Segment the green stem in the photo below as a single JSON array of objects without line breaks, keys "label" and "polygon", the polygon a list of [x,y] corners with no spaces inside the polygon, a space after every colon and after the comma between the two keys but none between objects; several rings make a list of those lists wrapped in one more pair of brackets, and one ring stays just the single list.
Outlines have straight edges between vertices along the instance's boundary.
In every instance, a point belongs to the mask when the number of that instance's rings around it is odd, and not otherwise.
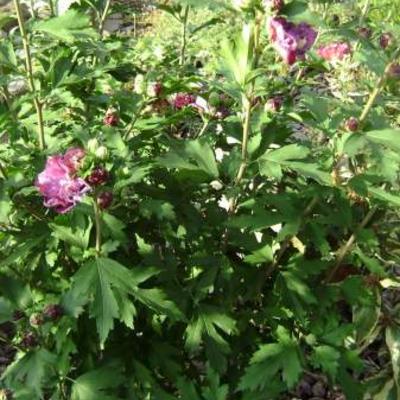
[{"label": "green stem", "polygon": [[239,185],[243,178],[248,162],[248,143],[250,134],[251,112],[251,104],[250,100],[246,98],[244,106],[244,110],[245,116],[244,114],[243,132],[242,141],[241,160],[241,164],[238,171],[237,175],[235,179],[235,185]]},{"label": "green stem", "polygon": [[367,15],[371,4],[371,0],[366,0],[366,1],[363,8],[362,12],[360,16],[359,25],[362,26]]},{"label": "green stem", "polygon": [[[248,98],[244,96],[243,105],[244,112],[243,129],[242,139],[241,158],[241,162],[237,173],[234,182],[234,186],[239,186],[244,176],[248,163],[248,143],[250,134],[251,116],[251,102]],[[231,214],[235,212],[237,199],[236,197],[232,197],[229,202],[228,211]]]},{"label": "green stem", "polygon": [[38,128],[38,133],[39,147],[42,151],[46,148],[44,131],[43,108],[43,105],[39,99],[35,85],[33,74],[32,60],[29,42],[26,30],[25,29],[24,21],[19,0],[13,0],[17,16],[18,23],[21,36],[22,40],[25,57],[25,66],[28,78],[29,87],[31,92],[33,96],[33,101],[37,116]]},{"label": "green stem", "polygon": [[103,37],[104,29],[105,22],[108,15],[109,10],[111,5],[111,0],[107,0],[107,1],[102,14],[100,18],[99,27],[99,31],[101,39]]},{"label": "green stem", "polygon": [[209,119],[205,119],[203,122],[202,128],[201,129],[198,133],[194,138],[197,138],[203,135],[207,128],[209,124]]},{"label": "green stem", "polygon": [[378,81],[374,89],[371,93],[367,103],[366,104],[364,108],[360,117],[360,121],[361,123],[365,121],[377,98],[384,86],[388,77],[391,68],[393,64],[399,55],[400,51],[400,47],[399,49],[397,49],[393,56],[392,61],[388,63],[385,69],[383,74]]},{"label": "green stem", "polygon": [[4,179],[8,179],[8,175],[1,161],[0,162],[0,171],[4,178]]},{"label": "green stem", "polygon": [[53,0],[49,0],[49,5],[51,16],[51,17],[55,17],[56,15],[54,6],[54,2]]},{"label": "green stem", "polygon": [[[241,147],[241,162],[236,176],[234,182],[234,186],[239,186],[245,174],[248,164],[248,144],[251,131],[251,115],[254,86],[253,82],[249,94],[243,95],[242,106],[242,111],[244,115],[243,120],[242,149]],[[253,69],[257,68],[260,56],[260,39],[262,18],[257,18],[254,27],[254,42],[250,42],[252,47],[248,49],[248,52],[252,51],[254,56],[252,64]],[[228,213],[235,213],[237,197],[234,197],[229,200]]]},{"label": "green stem", "polygon": [[354,233],[350,237],[344,245],[339,249],[337,253],[337,257],[334,268],[330,271],[326,279],[326,282],[330,282],[335,275],[337,271],[341,265],[344,259],[349,252],[352,248],[356,240],[356,236],[358,232],[365,228],[365,227],[371,220],[375,214],[378,208],[377,206],[373,206],[367,214],[362,221]]},{"label": "green stem", "polygon": [[94,206],[95,226],[96,232],[95,243],[96,257],[99,257],[101,254],[101,240],[102,236],[101,227],[101,211],[98,204],[97,200],[97,196],[95,195],[93,201],[94,199]]},{"label": "green stem", "polygon": [[[290,236],[283,242],[277,255],[274,259],[271,264],[269,264],[266,270],[265,278],[268,278],[272,273],[278,265],[282,257],[285,253],[289,246],[294,236]],[[303,225],[304,223],[305,218],[309,216],[312,212],[317,204],[319,200],[318,196],[314,196],[313,198],[307,206],[302,215],[302,221]]]},{"label": "green stem", "polygon": [[182,39],[180,57],[179,66],[183,66],[185,62],[185,57],[187,42],[187,29],[188,19],[190,8],[188,4],[185,8],[182,24]]}]

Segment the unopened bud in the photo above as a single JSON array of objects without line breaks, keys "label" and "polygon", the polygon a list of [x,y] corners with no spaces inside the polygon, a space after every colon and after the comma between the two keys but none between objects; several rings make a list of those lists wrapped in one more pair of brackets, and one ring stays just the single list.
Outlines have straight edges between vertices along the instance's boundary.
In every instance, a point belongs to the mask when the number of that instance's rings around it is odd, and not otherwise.
[{"label": "unopened bud", "polygon": [[393,42],[393,36],[391,33],[387,32],[382,34],[379,41],[381,48],[385,49],[389,47]]},{"label": "unopened bud", "polygon": [[87,150],[91,153],[95,154],[99,146],[99,143],[97,139],[95,138],[91,138],[87,143]]},{"label": "unopened bud", "polygon": [[350,132],[355,132],[357,131],[359,127],[359,123],[358,119],[354,117],[350,117],[346,122],[345,125],[346,129]]},{"label": "unopened bud", "polygon": [[137,74],[134,81],[134,91],[138,94],[144,94],[145,90],[146,90],[145,79],[144,75],[140,74]]},{"label": "unopened bud", "polygon": [[358,29],[358,32],[361,37],[367,40],[368,39],[370,38],[372,34],[372,30],[370,28],[366,27],[362,27]]},{"label": "unopened bud", "polygon": [[104,146],[99,146],[95,152],[95,155],[98,159],[103,160],[107,159],[108,157],[108,149]]},{"label": "unopened bud", "polygon": [[400,79],[400,64],[398,63],[392,63],[390,67],[389,66],[388,76],[391,78],[396,79]]},{"label": "unopened bud", "polygon": [[31,315],[29,319],[30,325],[33,327],[37,327],[43,324],[44,323],[44,319],[42,314],[39,313],[35,313]]}]

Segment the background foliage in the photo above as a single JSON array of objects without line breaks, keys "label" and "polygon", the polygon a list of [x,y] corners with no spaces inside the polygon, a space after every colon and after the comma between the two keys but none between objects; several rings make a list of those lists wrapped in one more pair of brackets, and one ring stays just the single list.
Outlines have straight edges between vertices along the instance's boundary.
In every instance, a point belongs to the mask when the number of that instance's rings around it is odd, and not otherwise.
[{"label": "background foliage", "polygon": [[[110,399],[256,400],[300,398],[397,400],[400,396],[399,257],[399,140],[398,1],[287,1],[280,13],[293,22],[309,22],[320,35],[306,59],[290,66],[284,64],[271,44],[265,22],[267,12],[256,1],[241,10],[225,2],[186,0],[162,3],[152,15],[153,26],[146,32],[106,31],[106,16],[129,10],[124,21],[134,21],[132,11],[117,3],[90,0],[71,3],[65,13],[53,2],[33,15],[22,5],[19,27],[14,12],[0,17],[3,38],[0,43],[0,244],[0,337],[3,398],[95,400]],[[61,215],[45,208],[34,183],[49,156],[64,153],[70,147],[81,147],[87,152],[82,173],[87,177],[98,164],[110,173],[108,181],[69,212]],[[320,45],[340,40],[350,43],[353,54],[332,64],[321,59],[315,51]],[[112,206],[100,212],[95,200],[104,190],[113,194]],[[176,95],[184,93],[195,97],[197,106],[176,107]],[[379,37],[388,31],[392,36],[389,47],[382,48]],[[349,118],[356,118],[356,129],[348,129]],[[162,88],[160,93],[153,92],[156,83]]]}]

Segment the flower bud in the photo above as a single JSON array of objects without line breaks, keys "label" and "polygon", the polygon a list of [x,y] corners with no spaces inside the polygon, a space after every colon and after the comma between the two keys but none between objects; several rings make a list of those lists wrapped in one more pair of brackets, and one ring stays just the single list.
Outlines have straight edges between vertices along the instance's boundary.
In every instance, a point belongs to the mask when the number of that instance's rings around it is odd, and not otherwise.
[{"label": "flower bud", "polygon": [[221,105],[221,106],[217,108],[215,115],[216,118],[222,120],[226,118],[230,115],[230,111],[229,108],[223,105]]},{"label": "flower bud", "polygon": [[84,149],[78,148],[71,148],[64,154],[63,158],[64,164],[67,166],[71,173],[75,173],[82,167],[84,156],[85,158],[86,153]]},{"label": "flower bud", "polygon": [[350,132],[355,132],[357,131],[359,127],[359,123],[358,119],[354,117],[350,117],[345,123],[346,130]]},{"label": "flower bud", "polygon": [[51,305],[47,305],[43,311],[44,316],[49,320],[54,321],[60,318],[64,313],[63,307],[57,304],[49,304]]},{"label": "flower bud", "polygon": [[278,12],[280,12],[284,6],[284,0],[263,0],[263,5],[266,10],[270,10]]},{"label": "flower bud", "polygon": [[388,74],[389,77],[398,80],[396,79],[400,79],[400,64],[398,63],[392,63],[389,69]]},{"label": "flower bud", "polygon": [[173,101],[173,106],[177,109],[182,109],[196,102],[196,98],[194,95],[187,93],[178,93],[174,96]]},{"label": "flower bud", "polygon": [[43,324],[44,323],[44,319],[42,314],[40,313],[35,313],[31,315],[29,319],[30,325],[33,327],[37,327]]},{"label": "flower bud", "polygon": [[117,126],[119,122],[119,117],[116,109],[111,108],[109,109],[108,109],[103,120],[103,123],[108,126]]},{"label": "flower bud", "polygon": [[278,96],[271,97],[273,98],[268,99],[264,107],[264,111],[267,112],[279,112],[282,106],[283,102],[283,101],[282,97]]},{"label": "flower bud", "polygon": [[90,153],[94,154],[98,148],[99,147],[99,143],[97,139],[95,138],[91,138],[87,143],[87,149]]},{"label": "flower bud", "polygon": [[112,192],[108,191],[106,191],[101,193],[100,193],[97,199],[97,203],[102,210],[109,208],[111,205],[113,200],[113,196]]},{"label": "flower bud", "polygon": [[95,155],[98,159],[103,160],[104,160],[108,158],[108,150],[105,146],[101,145],[103,146],[98,147],[96,151],[95,150]]},{"label": "flower bud", "polygon": [[38,345],[38,341],[36,335],[32,332],[28,332],[24,334],[21,341],[21,345],[26,349],[30,349],[35,347]]},{"label": "flower bud", "polygon": [[382,34],[379,41],[380,45],[381,48],[385,49],[389,47],[393,42],[393,36],[391,33],[387,32]]},{"label": "flower bud", "polygon": [[367,40],[371,37],[372,33],[372,29],[371,29],[367,27],[362,27],[358,29],[358,32],[361,37]]},{"label": "flower bud", "polygon": [[140,94],[144,94],[146,89],[145,80],[145,79],[144,75],[140,74],[137,74],[134,81],[134,89],[135,93]]},{"label": "flower bud", "polygon": [[109,174],[107,170],[102,167],[98,166],[96,166],[92,171],[90,175],[87,177],[87,181],[89,185],[96,186],[106,183],[109,177]]},{"label": "flower bud", "polygon": [[151,97],[158,97],[161,95],[163,88],[162,83],[158,82],[152,82],[148,85],[147,92],[148,96]]}]

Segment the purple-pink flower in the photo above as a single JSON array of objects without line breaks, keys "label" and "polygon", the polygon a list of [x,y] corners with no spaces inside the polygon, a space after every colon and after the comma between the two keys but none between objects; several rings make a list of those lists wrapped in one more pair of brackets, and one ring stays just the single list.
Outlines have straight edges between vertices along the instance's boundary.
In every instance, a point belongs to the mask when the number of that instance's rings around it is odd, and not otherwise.
[{"label": "purple-pink flower", "polygon": [[196,102],[196,98],[194,95],[187,93],[177,93],[173,99],[173,106],[177,109],[181,109],[187,106],[192,105]]},{"label": "purple-pink flower", "polygon": [[286,20],[284,17],[274,17],[269,19],[268,23],[269,35],[272,42],[275,48],[286,63],[290,65],[296,62],[297,59],[303,60],[307,51],[311,48],[315,41],[318,33],[308,24],[306,23],[295,24]]},{"label": "purple-pink flower", "polygon": [[59,213],[66,213],[74,207],[91,188],[83,179],[76,176],[77,170],[84,155],[83,149],[70,149],[64,156],[60,155],[51,156],[47,160],[45,168],[38,176],[36,180],[35,185],[44,197],[44,206],[53,209]]},{"label": "purple-pink flower", "polygon": [[75,173],[81,167],[81,163],[86,154],[85,150],[84,150],[80,148],[70,148],[65,154],[63,158],[64,162],[64,163],[69,169],[72,173]]},{"label": "purple-pink flower", "polygon": [[344,60],[345,56],[351,54],[351,48],[349,44],[344,42],[337,42],[322,46],[317,50],[317,54],[321,57],[328,61],[340,60]]},{"label": "purple-pink flower", "polygon": [[263,0],[263,5],[266,10],[270,9],[274,11],[281,11],[281,10],[284,6],[284,0]]}]

